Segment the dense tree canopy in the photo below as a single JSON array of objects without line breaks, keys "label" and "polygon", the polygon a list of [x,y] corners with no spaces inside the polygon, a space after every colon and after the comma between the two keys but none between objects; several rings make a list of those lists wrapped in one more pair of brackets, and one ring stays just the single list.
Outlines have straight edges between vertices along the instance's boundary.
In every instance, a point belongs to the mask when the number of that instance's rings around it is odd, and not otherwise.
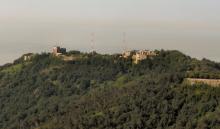
[{"label": "dense tree canopy", "polygon": [[138,64],[133,64],[131,59],[125,59],[121,58],[117,55],[106,55],[82,53],[78,51],[72,51],[66,54],[68,56],[76,56],[75,60],[71,61],[63,61],[61,58],[55,57],[48,53],[36,54],[30,61],[25,61],[21,58],[17,59],[14,63],[5,65],[0,68],[0,129],[151,129],[155,128],[162,129],[166,128],[169,129],[211,129],[220,129],[220,88],[214,88],[204,84],[190,86],[184,82],[184,78],[188,77],[197,78],[220,78],[220,64],[205,59],[201,60],[193,59],[177,51],[168,51],[160,50],[158,56],[151,59],[144,60]]}]

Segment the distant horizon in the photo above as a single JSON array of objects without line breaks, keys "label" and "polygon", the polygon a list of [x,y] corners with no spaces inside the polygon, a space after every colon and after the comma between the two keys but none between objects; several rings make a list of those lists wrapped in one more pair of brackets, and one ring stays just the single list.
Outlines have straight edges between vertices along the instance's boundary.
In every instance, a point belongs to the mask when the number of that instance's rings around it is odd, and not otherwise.
[{"label": "distant horizon", "polygon": [[110,53],[119,52],[123,50],[125,46],[123,43],[123,33],[126,32],[126,48],[139,49],[145,48],[154,49],[162,49],[178,50],[186,54],[200,59],[205,58],[220,62],[220,14],[220,0],[193,0],[167,0],[140,0],[136,1],[132,0],[113,0],[109,1],[97,0],[88,1],[88,0],[21,0],[0,0],[0,64],[11,62],[22,54],[31,51],[35,52],[50,51],[50,47],[54,45],[64,46],[71,49],[78,49],[82,51],[89,51],[91,48],[91,33],[95,33],[94,39],[95,47],[97,51]]}]

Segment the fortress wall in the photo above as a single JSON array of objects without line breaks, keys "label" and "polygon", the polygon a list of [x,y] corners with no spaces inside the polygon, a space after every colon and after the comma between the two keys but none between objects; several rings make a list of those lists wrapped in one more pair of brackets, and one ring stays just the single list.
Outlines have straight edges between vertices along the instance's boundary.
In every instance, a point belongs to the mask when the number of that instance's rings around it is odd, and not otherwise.
[{"label": "fortress wall", "polygon": [[205,84],[215,87],[220,87],[220,79],[205,79],[191,78],[186,78],[186,80],[190,85],[199,84]]}]

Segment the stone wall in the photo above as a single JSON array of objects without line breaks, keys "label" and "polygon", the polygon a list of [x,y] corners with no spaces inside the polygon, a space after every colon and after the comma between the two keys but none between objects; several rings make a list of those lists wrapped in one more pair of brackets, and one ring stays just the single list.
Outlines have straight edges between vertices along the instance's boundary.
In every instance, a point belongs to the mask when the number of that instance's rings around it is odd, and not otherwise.
[{"label": "stone wall", "polygon": [[205,79],[191,78],[187,78],[185,79],[190,85],[199,84],[205,84],[215,87],[220,87],[220,79]]}]

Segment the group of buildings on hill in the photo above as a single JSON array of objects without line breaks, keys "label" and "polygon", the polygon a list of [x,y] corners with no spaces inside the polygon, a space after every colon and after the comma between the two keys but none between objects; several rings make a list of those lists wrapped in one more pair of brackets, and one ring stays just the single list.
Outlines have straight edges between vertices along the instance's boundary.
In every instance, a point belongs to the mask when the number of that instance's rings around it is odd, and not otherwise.
[{"label": "group of buildings on hill", "polygon": [[[157,53],[155,51],[145,50],[134,50],[130,51],[126,51],[121,54],[121,57],[124,58],[129,58],[131,57],[135,64],[138,64],[139,62],[148,58],[151,58],[157,56]],[[55,46],[54,48],[53,46],[52,53],[53,55],[58,56],[62,55],[66,53],[66,48],[62,48],[59,46]]]},{"label": "group of buildings on hill", "polygon": [[152,58],[158,55],[155,51],[145,50],[135,50],[131,51],[125,51],[124,54],[123,52],[121,57],[126,58],[132,58],[132,59],[136,65],[137,64],[139,63],[139,62],[148,58]]},{"label": "group of buildings on hill", "polygon": [[[145,50],[134,50],[130,51],[127,51],[122,53],[121,56],[123,58],[127,58],[131,57],[135,64],[138,64],[139,62],[148,58],[151,58],[157,56],[157,53],[155,51]],[[52,53],[53,55],[58,56],[63,54],[66,53],[66,48],[62,48],[58,46],[54,47],[53,46]]]},{"label": "group of buildings on hill", "polygon": [[[61,48],[60,46],[56,46],[52,48],[52,54],[56,56],[58,56],[62,55],[66,53],[66,48]],[[25,54],[22,56],[24,61],[28,61],[32,59],[33,58],[35,54],[31,53],[26,53],[28,54]]]}]

